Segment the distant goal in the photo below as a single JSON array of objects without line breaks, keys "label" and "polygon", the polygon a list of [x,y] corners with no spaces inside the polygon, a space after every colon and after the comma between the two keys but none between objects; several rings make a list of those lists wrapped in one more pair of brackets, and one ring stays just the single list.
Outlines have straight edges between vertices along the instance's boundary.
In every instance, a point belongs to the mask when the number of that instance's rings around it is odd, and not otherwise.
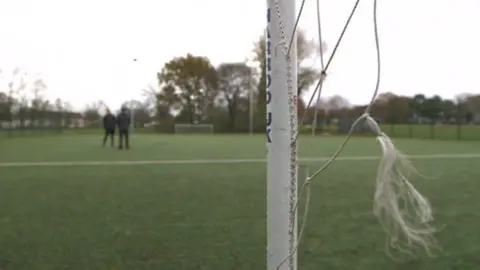
[{"label": "distant goal", "polygon": [[210,134],[214,133],[214,125],[212,124],[175,124],[174,127],[174,133],[177,134]]}]

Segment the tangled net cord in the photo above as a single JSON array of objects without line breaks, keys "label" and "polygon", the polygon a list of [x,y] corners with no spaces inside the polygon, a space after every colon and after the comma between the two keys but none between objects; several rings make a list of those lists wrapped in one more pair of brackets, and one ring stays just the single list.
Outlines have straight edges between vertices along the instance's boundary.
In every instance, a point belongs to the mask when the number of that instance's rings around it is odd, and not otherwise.
[{"label": "tangled net cord", "polygon": [[[340,154],[352,136],[356,126],[364,120],[369,127],[374,132],[382,150],[382,156],[377,170],[376,187],[374,198],[374,215],[378,217],[388,237],[387,242],[388,246],[404,252],[409,252],[403,247],[402,239],[406,240],[406,247],[420,246],[424,248],[429,255],[431,255],[431,248],[437,246],[433,234],[436,230],[429,225],[433,218],[432,211],[428,200],[417,191],[408,179],[409,173],[418,173],[406,156],[396,149],[392,141],[380,128],[377,123],[369,114],[379,91],[381,75],[381,60],[377,19],[377,0],[373,0],[373,13],[374,35],[376,48],[377,66],[376,84],[371,100],[364,113],[352,125],[345,139],[330,159],[321,167],[311,175],[306,171],[306,178],[299,191],[299,197],[306,192],[305,205],[302,223],[300,228],[297,242],[286,258],[278,265],[277,270],[294,255],[298,248],[306,226],[311,196],[310,185],[312,180],[331,165]],[[328,69],[360,2],[357,0],[354,5],[332,52],[326,64],[324,62],[323,53],[320,8],[320,0],[316,0],[319,45],[320,49],[321,72],[318,82],[306,108],[310,107],[318,92],[317,105],[319,100]],[[285,33],[278,1],[276,0],[275,4],[279,25],[281,42],[276,45],[282,45],[287,64],[287,76],[291,76],[290,70],[291,64],[290,51],[306,0],[302,1],[300,9],[296,19],[292,35],[287,46]],[[315,105],[314,123],[312,123],[312,134],[315,136],[317,109]],[[300,120],[300,126],[304,122],[307,111],[306,109]],[[291,144],[296,144],[299,136],[298,130],[296,135]],[[298,200],[294,208],[294,215],[298,210]],[[290,84],[288,92],[296,90]],[[290,98],[295,93],[289,93]],[[414,215],[408,214],[413,211]],[[404,206],[403,210],[400,205]]]}]

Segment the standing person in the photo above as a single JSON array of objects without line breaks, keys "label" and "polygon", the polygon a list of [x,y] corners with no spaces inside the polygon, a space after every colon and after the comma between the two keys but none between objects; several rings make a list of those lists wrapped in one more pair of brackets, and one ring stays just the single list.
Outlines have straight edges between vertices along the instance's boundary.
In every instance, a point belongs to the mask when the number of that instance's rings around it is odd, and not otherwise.
[{"label": "standing person", "polygon": [[109,109],[106,109],[106,114],[103,118],[103,125],[105,133],[104,132],[103,144],[101,145],[105,146],[108,137],[110,137],[110,142],[112,147],[114,147],[114,139],[116,124],[116,120],[115,116],[111,113]]},{"label": "standing person", "polygon": [[127,107],[123,106],[120,113],[117,117],[117,124],[119,132],[119,149],[123,149],[123,142],[125,139],[125,148],[129,150],[129,131],[131,120],[130,121],[130,116],[127,111]]}]

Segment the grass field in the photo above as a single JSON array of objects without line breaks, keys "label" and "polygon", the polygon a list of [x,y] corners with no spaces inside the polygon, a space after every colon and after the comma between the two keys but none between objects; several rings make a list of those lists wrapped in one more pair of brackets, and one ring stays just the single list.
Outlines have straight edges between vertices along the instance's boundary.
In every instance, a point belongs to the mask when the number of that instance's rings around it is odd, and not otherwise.
[{"label": "grass field", "polygon": [[[99,147],[101,137],[90,135],[60,135],[42,137],[0,138],[0,265],[0,269],[39,270],[55,269],[84,270],[188,269],[248,270],[265,269],[266,223],[265,143],[264,136],[180,136],[134,135],[132,150],[126,151]],[[418,169],[433,179],[418,179],[414,182],[420,191],[431,200],[436,218],[435,225],[443,229],[436,235],[443,250],[432,259],[418,251],[418,256],[395,262],[384,253],[385,234],[371,212],[374,180],[379,149],[373,138],[354,138],[338,161],[312,184],[312,203],[305,237],[299,251],[299,269],[417,270],[478,269],[480,262],[479,204],[480,142],[409,140],[396,140],[398,147],[412,157]],[[301,158],[321,158],[331,155],[342,138],[301,137]],[[312,168],[320,166],[324,161],[303,161]]]}]

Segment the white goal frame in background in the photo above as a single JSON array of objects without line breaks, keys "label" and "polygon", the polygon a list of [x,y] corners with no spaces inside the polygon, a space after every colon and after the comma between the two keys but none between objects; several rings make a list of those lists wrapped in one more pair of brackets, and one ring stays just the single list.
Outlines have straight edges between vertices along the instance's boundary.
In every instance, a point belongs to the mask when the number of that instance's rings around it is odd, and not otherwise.
[{"label": "white goal frame in background", "polygon": [[267,86],[266,96],[267,106],[267,235],[267,270],[296,270],[297,266],[296,246],[297,240],[297,216],[295,211],[297,199],[297,174],[298,170],[296,137],[298,132],[297,113],[297,58],[296,37],[292,38],[296,18],[295,0],[267,0],[266,62]]},{"label": "white goal frame in background", "polygon": [[[174,133],[177,134],[187,134],[191,133],[196,134],[200,133],[205,134],[213,134],[214,132],[214,125],[212,124],[175,124],[174,127]],[[191,130],[191,132],[183,132],[180,130]],[[199,133],[198,130],[203,130]]]}]

